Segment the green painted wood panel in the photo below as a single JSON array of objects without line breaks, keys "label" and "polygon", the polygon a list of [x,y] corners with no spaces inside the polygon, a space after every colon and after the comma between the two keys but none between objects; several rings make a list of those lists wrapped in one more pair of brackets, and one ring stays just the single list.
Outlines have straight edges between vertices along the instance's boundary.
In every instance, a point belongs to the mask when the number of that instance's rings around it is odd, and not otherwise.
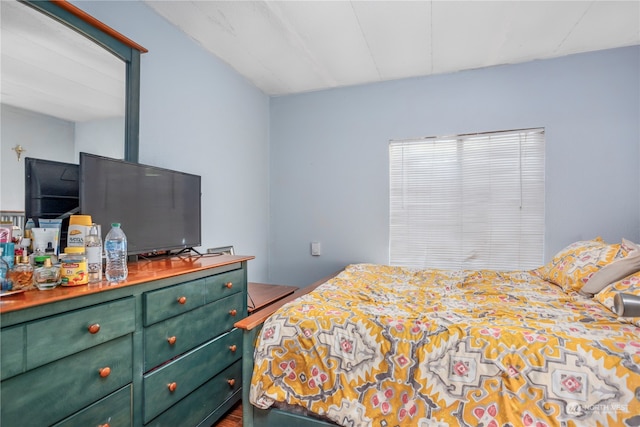
[{"label": "green painted wood panel", "polygon": [[[232,329],[235,322],[242,318],[240,314],[231,315],[230,311],[235,309],[237,313],[241,313],[244,294],[234,294],[220,301],[195,309],[180,316],[171,318],[148,327],[144,329],[145,363],[145,372],[209,340],[214,337]],[[168,341],[170,337],[175,337],[176,341],[172,346]],[[239,339],[237,345],[240,354],[241,339]]]},{"label": "green painted wood panel", "polygon": [[[130,297],[71,312],[27,324],[27,369],[31,369],[113,339],[130,333],[135,330],[135,299]],[[97,323],[100,327],[99,332],[93,334],[88,331],[88,327]]]},{"label": "green painted wood panel", "polygon": [[[240,400],[241,379],[241,361],[238,361],[200,387],[184,399],[181,400],[169,409],[151,421],[146,427],[158,427],[192,425],[196,425],[202,420],[207,420],[203,425],[210,426],[222,416],[234,404]],[[236,379],[234,385],[228,385],[228,379]]]},{"label": "green painted wood panel", "polygon": [[[19,375],[2,382],[0,390],[0,417],[3,427],[22,427],[26,425],[39,426],[50,425],[57,422],[131,382],[132,378],[132,338],[130,334],[111,341]],[[110,375],[103,379],[99,374],[99,370],[105,367],[111,368]]]},{"label": "green painted wood panel", "polygon": [[[193,350],[181,357],[145,375],[143,380],[144,398],[144,423],[148,422],[199,387],[232,363],[241,359],[241,350],[234,352],[227,351],[230,345],[241,342],[242,338],[240,330],[234,328],[232,332],[221,336]],[[177,388],[172,393],[169,389],[168,384],[176,382]],[[239,377],[236,382],[242,382]]]},{"label": "green painted wood panel", "polygon": [[24,341],[25,330],[24,326],[18,326],[0,330],[0,376],[2,380],[21,373],[25,370],[25,356]]},{"label": "green painted wood panel", "polygon": [[[205,284],[206,278],[196,280],[143,294],[144,314],[144,325],[147,326],[155,323],[184,313],[199,307],[205,304]],[[185,298],[182,304],[180,298]]]},{"label": "green painted wood panel", "polygon": [[100,426],[105,425],[116,427],[131,427],[133,422],[132,415],[132,385],[130,384],[101,400],[57,424],[52,427]]},{"label": "green painted wood panel", "polygon": [[[211,276],[206,279],[206,290],[205,297],[207,303],[216,301],[227,296],[240,292],[246,292],[246,270],[242,269],[237,270],[214,276]],[[227,287],[227,283],[231,283],[231,287]]]}]

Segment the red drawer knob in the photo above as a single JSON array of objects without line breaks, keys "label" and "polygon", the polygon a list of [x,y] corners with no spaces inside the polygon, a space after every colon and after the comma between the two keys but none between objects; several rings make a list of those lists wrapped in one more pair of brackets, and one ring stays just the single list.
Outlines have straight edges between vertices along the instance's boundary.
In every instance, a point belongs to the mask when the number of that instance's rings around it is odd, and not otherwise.
[{"label": "red drawer knob", "polygon": [[236,352],[237,348],[237,346],[235,345],[231,345],[230,347],[229,345],[229,350],[232,352]]},{"label": "red drawer knob", "polygon": [[228,379],[227,382],[232,388],[235,384],[235,379]]},{"label": "red drawer knob", "polygon": [[233,285],[233,283],[231,282],[227,282],[225,285],[226,288],[231,289]]},{"label": "red drawer knob", "polygon": [[186,303],[187,299],[185,296],[182,296],[177,299],[178,303],[183,305],[184,304]]},{"label": "red drawer knob", "polygon": [[96,323],[97,324],[93,324],[88,327],[88,331],[92,334],[95,334],[99,332],[100,330],[100,325]]},{"label": "red drawer knob", "polygon": [[105,378],[109,376],[111,371],[110,367],[104,367],[99,370],[99,373],[100,377]]},{"label": "red drawer knob", "polygon": [[173,382],[167,385],[170,392],[174,392],[177,388],[177,383],[175,382]]},{"label": "red drawer knob", "polygon": [[111,426],[107,423],[103,424],[97,426],[99,427],[109,427]]},{"label": "red drawer knob", "polygon": [[232,316],[236,316],[237,314],[237,310],[235,309],[233,309],[229,311],[229,314]]},{"label": "red drawer knob", "polygon": [[177,340],[176,336],[172,336],[167,339],[167,340],[170,345],[174,345],[175,344]]}]

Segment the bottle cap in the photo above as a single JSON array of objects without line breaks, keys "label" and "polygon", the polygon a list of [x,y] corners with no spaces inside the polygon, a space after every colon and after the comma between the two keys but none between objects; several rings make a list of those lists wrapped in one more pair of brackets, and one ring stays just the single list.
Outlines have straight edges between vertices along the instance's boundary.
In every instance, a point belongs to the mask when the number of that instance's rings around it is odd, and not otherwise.
[{"label": "bottle cap", "polygon": [[38,256],[34,256],[34,263],[37,264],[44,264],[48,258],[50,261],[50,255],[40,255]]},{"label": "bottle cap", "polygon": [[65,247],[64,252],[66,254],[78,254],[86,252],[84,247]]},{"label": "bottle cap", "polygon": [[79,225],[90,226],[92,223],[92,219],[90,215],[71,215],[69,219],[69,225]]}]

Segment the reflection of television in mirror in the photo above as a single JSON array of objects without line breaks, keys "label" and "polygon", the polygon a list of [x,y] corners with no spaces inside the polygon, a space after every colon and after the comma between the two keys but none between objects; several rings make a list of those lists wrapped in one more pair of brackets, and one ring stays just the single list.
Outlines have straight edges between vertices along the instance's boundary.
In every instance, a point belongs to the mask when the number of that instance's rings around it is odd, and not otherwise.
[{"label": "reflection of television in mirror", "polygon": [[63,218],[60,240],[60,248],[66,247],[66,232],[70,215],[79,212],[79,166],[75,164],[27,157],[25,161],[25,215],[26,219],[32,218],[37,226],[40,218],[50,219],[55,218]]},{"label": "reflection of television in mirror", "polygon": [[85,153],[80,153],[80,208],[82,214],[91,215],[93,222],[101,225],[103,242],[113,222],[119,222],[127,237],[129,255],[138,255],[170,254],[174,251],[190,250],[201,245],[201,176]]}]

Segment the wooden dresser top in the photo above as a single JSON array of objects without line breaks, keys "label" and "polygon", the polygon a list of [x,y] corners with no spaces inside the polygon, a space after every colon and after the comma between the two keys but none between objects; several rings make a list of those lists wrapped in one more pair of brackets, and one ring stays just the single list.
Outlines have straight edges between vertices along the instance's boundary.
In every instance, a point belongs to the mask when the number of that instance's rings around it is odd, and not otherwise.
[{"label": "wooden dresser top", "polygon": [[59,286],[51,290],[42,291],[38,289],[15,294],[2,296],[0,300],[0,314],[73,298],[136,285],[147,282],[181,275],[254,259],[254,256],[228,255],[213,256],[209,255],[184,255],[164,258],[136,261],[128,264],[128,277],[126,281],[121,283],[107,283],[106,278],[100,283],[68,287]]}]

